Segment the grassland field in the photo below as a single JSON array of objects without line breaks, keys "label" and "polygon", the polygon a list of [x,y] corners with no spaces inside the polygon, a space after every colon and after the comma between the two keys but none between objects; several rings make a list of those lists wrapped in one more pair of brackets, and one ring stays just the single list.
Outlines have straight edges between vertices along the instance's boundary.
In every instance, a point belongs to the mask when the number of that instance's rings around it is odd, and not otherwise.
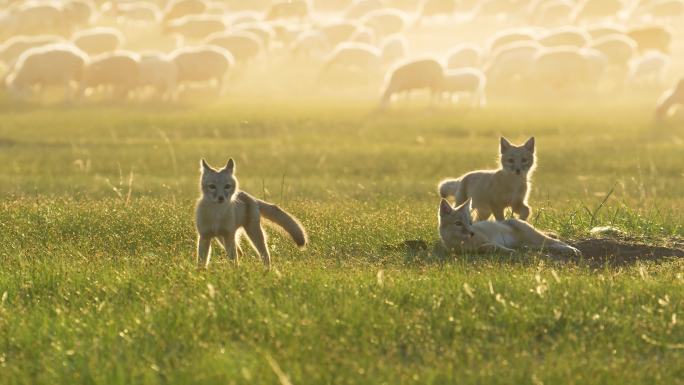
[{"label": "grassland field", "polygon": [[[449,108],[410,107],[380,115],[369,114],[373,106],[364,102],[261,105],[257,103],[235,102],[209,106],[1,107],[0,123],[0,384],[684,384],[684,260],[637,260],[621,265],[561,261],[535,254],[442,256],[431,251],[411,253],[394,246],[415,238],[437,243],[438,180],[478,168],[495,167],[500,134],[518,143],[533,134],[537,139],[538,161],[531,198],[532,224],[570,241],[583,238],[594,225],[614,226],[643,243],[668,246],[684,239],[684,125],[654,127],[648,107],[494,108],[477,111]],[[268,273],[251,250],[237,269],[217,246],[208,272],[195,270],[193,208],[198,192],[199,160],[202,156],[215,166],[235,157],[240,187],[256,196],[277,203],[298,217],[307,228],[311,243],[303,252],[276,231],[269,230],[274,269]]]}]

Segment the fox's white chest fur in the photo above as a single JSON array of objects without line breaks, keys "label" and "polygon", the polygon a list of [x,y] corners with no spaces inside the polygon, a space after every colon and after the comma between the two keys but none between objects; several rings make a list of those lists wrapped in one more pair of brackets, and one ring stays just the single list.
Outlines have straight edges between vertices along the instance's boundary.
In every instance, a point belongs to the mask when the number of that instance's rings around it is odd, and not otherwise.
[{"label": "fox's white chest fur", "polygon": [[221,235],[235,231],[236,226],[235,213],[235,202],[217,203],[202,199],[198,202],[196,215],[197,221],[197,232],[209,236],[216,236]]}]

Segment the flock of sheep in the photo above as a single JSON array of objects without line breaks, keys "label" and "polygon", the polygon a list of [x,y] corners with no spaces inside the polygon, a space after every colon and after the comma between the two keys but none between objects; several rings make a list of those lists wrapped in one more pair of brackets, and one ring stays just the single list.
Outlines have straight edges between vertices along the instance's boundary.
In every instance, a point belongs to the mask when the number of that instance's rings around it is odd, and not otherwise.
[{"label": "flock of sheep", "polygon": [[[484,105],[488,96],[532,91],[559,94],[612,92],[645,88],[662,90],[680,74],[670,74],[676,37],[684,25],[684,0],[279,0],[227,1],[195,0],[123,0],[102,2],[97,0],[17,0],[0,9],[0,60],[6,89],[15,97],[28,98],[51,86],[62,88],[66,98],[84,98],[93,95],[115,99],[153,97],[172,100],[185,90],[197,86],[220,94],[250,71],[257,72],[256,78],[272,83],[285,80],[284,67],[306,67],[292,83],[305,82],[305,76],[319,89],[339,77],[382,87],[381,105],[386,106],[398,95],[407,95],[416,90],[429,90],[434,98],[444,100],[465,97],[475,105]],[[354,82],[346,80],[333,86],[340,89]]]}]

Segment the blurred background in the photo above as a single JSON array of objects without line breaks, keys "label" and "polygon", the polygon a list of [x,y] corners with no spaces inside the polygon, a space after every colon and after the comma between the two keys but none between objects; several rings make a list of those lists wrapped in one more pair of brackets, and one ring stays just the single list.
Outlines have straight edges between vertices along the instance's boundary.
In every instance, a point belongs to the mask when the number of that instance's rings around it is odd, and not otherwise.
[{"label": "blurred background", "polygon": [[[106,102],[153,103],[205,102],[218,96],[248,100],[329,100],[379,101],[385,92],[385,106],[417,101],[478,108],[489,105],[635,104],[655,107],[660,96],[674,87],[684,71],[684,0],[301,0],[279,1],[142,0],[124,1],[72,0],[61,1],[5,0],[0,5],[0,70],[4,99],[29,103],[76,102],[85,104]],[[408,63],[414,63],[402,73],[391,74]]]}]

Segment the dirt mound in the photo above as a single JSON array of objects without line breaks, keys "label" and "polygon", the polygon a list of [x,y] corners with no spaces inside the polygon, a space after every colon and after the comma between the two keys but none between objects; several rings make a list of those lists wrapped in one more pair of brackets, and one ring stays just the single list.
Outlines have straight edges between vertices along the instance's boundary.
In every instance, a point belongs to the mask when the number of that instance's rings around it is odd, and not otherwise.
[{"label": "dirt mound", "polygon": [[579,249],[583,254],[581,259],[593,263],[608,263],[614,265],[621,265],[633,263],[637,261],[656,261],[673,257],[684,257],[684,250],[680,244],[675,243],[675,247],[654,246],[641,243],[635,241],[607,238],[589,238],[573,242],[572,245]]}]

